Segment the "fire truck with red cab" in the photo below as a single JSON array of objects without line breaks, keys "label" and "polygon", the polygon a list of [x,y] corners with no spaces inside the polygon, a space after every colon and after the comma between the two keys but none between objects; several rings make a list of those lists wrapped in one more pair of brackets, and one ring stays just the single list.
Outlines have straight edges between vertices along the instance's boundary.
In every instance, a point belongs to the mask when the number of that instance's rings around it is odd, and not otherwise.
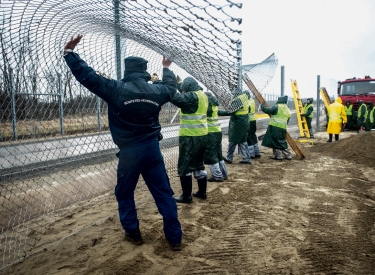
[{"label": "fire truck with red cab", "polygon": [[356,78],[356,77],[344,80],[338,82],[338,95],[342,100],[342,104],[345,105],[347,100],[349,100],[353,106],[354,111],[353,114],[353,119],[354,125],[356,125],[358,109],[359,105],[358,106],[358,101],[363,101],[363,103],[371,102],[375,105],[375,78],[371,78],[370,76],[366,76],[363,78]]}]

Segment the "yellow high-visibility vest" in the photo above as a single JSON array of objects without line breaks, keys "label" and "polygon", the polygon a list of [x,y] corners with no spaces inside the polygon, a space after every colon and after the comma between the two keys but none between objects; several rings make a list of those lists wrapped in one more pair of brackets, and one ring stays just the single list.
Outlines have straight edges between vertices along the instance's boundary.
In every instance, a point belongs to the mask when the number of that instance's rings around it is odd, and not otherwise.
[{"label": "yellow high-visibility vest", "polygon": [[208,99],[206,95],[201,90],[193,92],[198,96],[198,108],[196,112],[192,114],[185,114],[180,109],[180,123],[179,136],[203,136],[208,134],[207,117]]},{"label": "yellow high-visibility vest", "polygon": [[287,128],[288,119],[290,118],[291,114],[289,109],[286,104],[277,104],[278,106],[278,113],[275,115],[271,115],[271,116],[269,124],[270,125],[280,128],[284,129],[288,129]]}]

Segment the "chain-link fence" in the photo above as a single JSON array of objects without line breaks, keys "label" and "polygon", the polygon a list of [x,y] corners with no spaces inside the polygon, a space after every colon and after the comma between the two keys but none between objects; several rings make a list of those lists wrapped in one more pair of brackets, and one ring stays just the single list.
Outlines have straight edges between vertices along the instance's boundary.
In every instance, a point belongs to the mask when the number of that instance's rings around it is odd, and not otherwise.
[{"label": "chain-link fence", "polygon": [[[238,43],[240,36],[239,24],[241,20],[234,15],[242,5],[229,0],[163,1],[95,0],[91,1],[69,0],[34,0],[24,1],[2,0],[0,4],[0,45],[1,49],[0,68],[0,243],[1,269],[34,253],[38,243],[49,226],[59,218],[60,210],[78,202],[112,191],[116,183],[117,149],[113,143],[108,128],[106,103],[89,92],[73,78],[62,57],[62,47],[69,38],[78,34],[85,35],[77,50],[83,59],[99,73],[115,79],[121,79],[124,69],[123,58],[132,55],[140,56],[148,60],[148,72],[162,75],[162,55],[174,60],[171,69],[182,78],[193,75],[206,89],[215,93],[226,109],[234,108],[229,103],[238,82]],[[178,152],[178,109],[171,104],[165,104],[160,114],[160,121],[164,138],[160,143],[170,177],[176,176]],[[137,191],[145,190],[145,185],[140,182]]]},{"label": "chain-link fence", "polygon": [[[0,70],[0,249],[1,262],[0,270],[42,249],[38,244],[46,231],[60,216],[60,211],[68,209],[74,204],[111,192],[116,184],[117,149],[108,130],[107,104],[80,85],[71,74],[62,57],[62,47],[71,36],[83,34],[83,40],[76,50],[84,60],[100,74],[116,79],[121,79],[124,71],[123,59],[130,55],[140,56],[148,60],[148,73],[162,75],[162,55],[172,59],[171,70],[183,79],[188,76],[196,78],[204,89],[213,92],[227,111],[234,111],[240,107],[231,102],[237,90],[247,89],[241,81],[242,72],[246,72],[253,81],[258,90],[262,91],[274,75],[277,65],[277,60],[274,54],[258,64],[246,65],[241,64],[240,19],[235,16],[242,5],[229,0],[164,0],[120,0],[94,0],[90,1],[74,0],[27,0],[23,1],[1,0],[0,5],[0,45],[1,49]],[[164,138],[160,143],[169,176],[177,177],[179,110],[170,102],[163,106],[159,117]],[[141,179],[136,192],[147,190]],[[277,100],[277,95],[265,96],[270,103]],[[51,243],[61,240],[65,236],[57,236]]]}]

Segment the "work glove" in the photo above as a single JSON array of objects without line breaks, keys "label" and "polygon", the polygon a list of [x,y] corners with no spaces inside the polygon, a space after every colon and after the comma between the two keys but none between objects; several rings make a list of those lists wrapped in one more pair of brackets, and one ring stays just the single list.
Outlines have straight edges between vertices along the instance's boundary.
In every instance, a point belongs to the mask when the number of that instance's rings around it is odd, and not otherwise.
[{"label": "work glove", "polygon": [[182,80],[177,74],[176,79],[176,80],[178,84],[182,82]]}]

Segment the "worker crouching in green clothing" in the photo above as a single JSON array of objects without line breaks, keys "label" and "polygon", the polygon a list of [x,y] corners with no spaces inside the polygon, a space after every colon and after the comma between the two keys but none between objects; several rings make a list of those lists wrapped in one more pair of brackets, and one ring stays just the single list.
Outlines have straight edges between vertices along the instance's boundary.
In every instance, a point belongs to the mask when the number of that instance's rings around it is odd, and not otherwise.
[{"label": "worker crouching in green clothing", "polygon": [[[236,146],[238,145],[240,154],[242,155],[242,159],[239,163],[246,164],[251,164],[251,159],[247,144],[247,133],[249,126],[249,118],[248,114],[249,110],[249,102],[248,97],[245,92],[239,91],[232,101],[233,110],[236,106],[238,110],[232,113],[230,113],[224,110],[219,110],[218,113],[219,116],[226,116],[230,115],[229,128],[228,132],[229,138],[229,142],[227,154],[224,160],[228,163],[233,163],[233,157]],[[239,105],[241,107],[238,109]]]},{"label": "worker crouching in green clothing", "polygon": [[301,113],[301,117],[305,117],[310,136],[310,138],[314,138],[314,136],[311,123],[312,123],[313,116],[313,112],[314,108],[312,102],[313,104],[313,98],[308,98],[306,103],[304,104],[303,109],[304,111],[302,115]]},{"label": "worker crouching in green clothing", "polygon": [[279,160],[283,160],[285,155],[285,159],[291,160],[292,156],[288,149],[288,144],[286,140],[287,127],[291,114],[289,109],[286,104],[287,104],[288,96],[283,96],[278,98],[276,105],[272,107],[267,107],[263,104],[261,104],[261,108],[263,112],[270,115],[270,121],[266,133],[262,142],[262,146],[268,147],[273,149],[273,155],[272,159]]},{"label": "worker crouching in green clothing", "polygon": [[207,142],[207,136],[208,132],[207,119],[208,99],[195,79],[187,76],[181,84],[180,89],[183,93],[176,93],[171,102],[181,109],[180,112],[179,147],[178,170],[178,174],[180,178],[183,193],[180,197],[175,197],[176,202],[181,203],[188,203],[192,202],[192,172],[198,183],[198,192],[193,193],[194,196],[202,199],[206,199],[207,180],[207,173],[204,166],[204,155]]}]

